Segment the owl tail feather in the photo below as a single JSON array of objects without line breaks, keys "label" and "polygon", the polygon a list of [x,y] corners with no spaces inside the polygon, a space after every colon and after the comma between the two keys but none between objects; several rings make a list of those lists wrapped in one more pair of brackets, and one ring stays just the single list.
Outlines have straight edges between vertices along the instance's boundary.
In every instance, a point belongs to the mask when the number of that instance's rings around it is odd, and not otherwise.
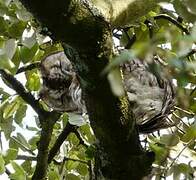
[{"label": "owl tail feather", "polygon": [[168,121],[166,116],[162,115],[161,116],[160,114],[156,116],[150,120],[145,122],[142,124],[138,124],[138,128],[140,133],[144,134],[151,133],[155,131],[159,131],[157,130],[168,128],[176,125],[176,123]]}]

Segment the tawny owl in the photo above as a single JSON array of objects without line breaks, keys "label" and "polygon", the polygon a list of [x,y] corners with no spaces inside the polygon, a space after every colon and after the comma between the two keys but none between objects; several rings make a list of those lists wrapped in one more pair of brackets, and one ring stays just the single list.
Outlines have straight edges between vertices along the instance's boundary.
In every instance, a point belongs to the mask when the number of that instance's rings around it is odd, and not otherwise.
[{"label": "tawny owl", "polygon": [[41,61],[41,65],[40,67],[43,83],[42,87],[40,91],[40,97],[49,107],[61,112],[72,112],[81,114],[86,112],[86,108],[82,99],[82,93],[79,82],[77,78],[76,74],[71,64],[71,63],[63,52],[58,52],[48,56]]},{"label": "tawny owl", "polygon": [[[123,82],[124,88],[127,93],[129,102],[133,108],[134,113],[136,118],[136,122],[138,126],[140,131],[145,133],[152,132],[159,129],[167,127],[171,125],[166,118],[171,112],[173,106],[174,98],[173,88],[169,80],[163,77],[156,76],[151,72],[149,71],[147,63],[138,59],[134,59],[120,66],[121,70],[123,74]],[[43,85],[40,91],[40,97],[49,107],[62,112],[71,112],[81,114],[86,113],[86,109],[84,101],[82,98],[82,91],[76,74],[69,60],[63,52],[57,52],[45,58],[41,61],[41,72],[43,81]]]}]

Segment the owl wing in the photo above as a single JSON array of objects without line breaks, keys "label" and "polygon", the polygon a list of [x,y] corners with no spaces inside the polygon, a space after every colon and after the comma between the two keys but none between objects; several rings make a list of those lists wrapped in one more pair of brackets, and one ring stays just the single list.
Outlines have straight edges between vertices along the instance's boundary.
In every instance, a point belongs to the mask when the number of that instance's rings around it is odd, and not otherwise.
[{"label": "owl wing", "polygon": [[167,121],[167,116],[170,114],[174,104],[174,94],[173,87],[170,81],[164,77],[157,76],[151,72],[149,70],[148,64],[144,61],[138,59],[134,59],[122,65],[121,68],[123,73],[124,85],[126,92],[127,90],[128,99],[135,115],[136,121],[138,125],[141,132],[150,132],[171,126],[172,124]]}]

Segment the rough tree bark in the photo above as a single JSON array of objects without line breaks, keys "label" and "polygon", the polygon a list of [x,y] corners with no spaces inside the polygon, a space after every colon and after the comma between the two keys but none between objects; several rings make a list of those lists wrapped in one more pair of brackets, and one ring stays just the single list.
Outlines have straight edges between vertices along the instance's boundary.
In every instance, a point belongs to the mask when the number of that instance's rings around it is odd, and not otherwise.
[{"label": "rough tree bark", "polygon": [[[154,8],[156,3],[152,0],[137,0],[133,2],[133,0],[118,0],[114,3],[107,1],[103,7],[99,3],[91,4],[86,0],[74,1],[76,0],[41,0],[35,0],[31,1],[27,0],[20,0],[23,4],[39,21],[43,27],[47,27],[50,32],[53,39],[62,42],[66,54],[71,60],[77,71],[81,84],[91,124],[97,139],[96,167],[95,169],[96,179],[112,179],[126,180],[130,179],[139,180],[150,172],[152,162],[154,157],[152,153],[144,152],[141,147],[138,133],[134,118],[126,96],[118,98],[113,95],[106,77],[100,76],[101,73],[110,60],[113,55],[112,29],[117,26],[126,25],[130,20],[134,20],[148,11]],[[134,13],[128,10],[134,10]],[[140,11],[137,10],[139,6]]]}]

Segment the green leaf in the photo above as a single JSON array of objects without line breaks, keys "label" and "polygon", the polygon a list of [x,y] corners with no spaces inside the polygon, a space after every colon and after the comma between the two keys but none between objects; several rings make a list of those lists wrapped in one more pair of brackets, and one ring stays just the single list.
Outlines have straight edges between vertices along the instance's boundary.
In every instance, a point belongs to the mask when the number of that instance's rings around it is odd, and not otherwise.
[{"label": "green leaf", "polygon": [[86,165],[82,163],[80,163],[77,167],[77,171],[80,175],[85,176],[88,174],[88,169],[87,165]]},{"label": "green leaf", "polygon": [[168,149],[164,146],[163,146],[156,144],[150,143],[149,145],[151,150],[155,153],[155,162],[158,164],[163,164],[161,163],[165,162],[165,160],[168,155]]},{"label": "green leaf", "polygon": [[[1,100],[3,100],[0,102],[4,102],[9,96],[10,98],[10,94],[3,90],[5,89],[1,88],[0,89],[0,95],[2,95],[1,99],[2,98]],[[0,106],[0,110],[2,107],[2,103]]]},{"label": "green leaf", "polygon": [[63,129],[65,127],[67,123],[69,118],[67,113],[63,113],[60,118],[61,121],[62,119],[63,125]]},{"label": "green leaf", "polygon": [[16,15],[19,20],[24,21],[25,21],[25,22],[30,20],[31,18],[31,14],[24,9],[19,9],[17,10],[16,11]]},{"label": "green leaf", "polygon": [[11,37],[16,39],[21,38],[21,36],[27,24],[28,23],[25,23],[21,21],[17,22],[13,24],[12,23],[8,30],[8,32]]},{"label": "green leaf", "polygon": [[0,155],[0,174],[3,174],[5,171],[5,162],[1,154]]},{"label": "green leaf", "polygon": [[30,144],[31,148],[31,150],[36,150],[37,148],[38,143],[40,139],[41,138],[37,135],[35,136],[34,136],[27,142]]},{"label": "green leaf", "polygon": [[118,97],[123,96],[125,93],[124,89],[123,82],[120,70],[120,68],[116,67],[117,68],[113,68],[112,71],[111,69],[108,75],[108,80],[110,84],[110,87],[114,95]]},{"label": "green leaf", "polygon": [[15,65],[15,72],[16,72],[20,64],[20,59],[19,48],[17,47],[14,55],[12,59],[12,61]]},{"label": "green leaf", "polygon": [[25,116],[26,116],[27,105],[25,104],[21,104],[17,110],[15,115],[14,120],[17,124],[20,124]]},{"label": "green leaf", "polygon": [[79,141],[77,137],[74,133],[70,133],[68,137],[67,138],[67,139],[70,143],[74,145],[78,145],[79,143]]},{"label": "green leaf", "polygon": [[25,161],[21,164],[21,165],[24,170],[29,174],[32,174],[33,173],[32,162],[28,160],[27,160]]},{"label": "green leaf", "polygon": [[9,148],[16,149],[18,150],[19,144],[12,138],[10,138],[9,143]]},{"label": "green leaf", "polygon": [[35,131],[36,132],[40,130],[36,127],[26,126],[26,130],[27,129],[31,131]]},{"label": "green leaf", "polygon": [[8,177],[12,178],[10,179],[19,180],[25,180],[26,178],[25,172],[23,168],[21,168],[23,167],[19,165],[13,161],[11,162],[13,169],[16,171]]},{"label": "green leaf", "polygon": [[88,147],[85,153],[86,153],[87,157],[87,158],[92,159],[96,156],[95,155],[96,150],[94,146],[92,145]]},{"label": "green leaf", "polygon": [[153,11],[150,11],[148,14],[148,16],[153,17],[157,15],[157,12]]},{"label": "green leaf", "polygon": [[147,29],[147,25],[143,23],[141,23],[141,29],[142,31],[146,31]]},{"label": "green leaf", "polygon": [[15,127],[13,125],[13,118],[9,118],[7,119],[3,119],[3,123],[2,121],[0,125],[1,127],[1,128],[4,133],[7,140],[11,139],[10,138],[11,133],[15,130]]},{"label": "green leaf", "polygon": [[195,6],[193,5],[195,2],[194,0],[194,3],[191,3],[191,6],[193,6],[193,7],[191,10],[189,4],[188,7],[185,3],[185,1],[179,0],[174,0],[173,4],[175,9],[178,14],[179,15],[184,18],[188,21],[194,23],[196,21],[196,17],[195,13],[194,13],[191,11],[195,9]]},{"label": "green leaf", "polygon": [[93,131],[90,126],[91,125],[87,124],[82,126],[79,128],[80,133],[82,134],[84,139],[90,144],[93,144],[95,142],[95,138],[93,132]]},{"label": "green leaf", "polygon": [[20,143],[29,149],[30,149],[30,145],[29,144],[25,138],[22,134],[18,132],[16,137],[17,139],[17,141],[18,139]]},{"label": "green leaf", "polygon": [[196,5],[195,0],[185,0],[185,4],[186,4],[188,10],[192,13],[196,15]]},{"label": "green leaf", "polygon": [[179,137],[177,135],[173,134],[164,134],[166,135],[162,135],[160,138],[160,143],[162,143],[168,146],[176,146],[179,142]]},{"label": "green leaf", "polygon": [[4,47],[6,54],[9,59],[12,59],[15,53],[16,49],[16,40],[14,39],[10,39],[5,42],[5,47]]},{"label": "green leaf", "polygon": [[25,29],[22,36],[22,44],[28,48],[30,49],[35,45],[36,41],[36,34],[34,30],[32,29],[34,28],[27,28],[29,29]]},{"label": "green leaf", "polygon": [[112,69],[119,66],[119,65],[129,61],[135,58],[135,53],[131,51],[125,49],[125,50],[122,51],[120,55],[113,57],[110,62],[103,71],[102,74],[102,75],[106,74]]},{"label": "green leaf", "polygon": [[60,176],[56,171],[52,170],[50,172],[49,170],[48,176],[49,180],[60,180],[61,179]]},{"label": "green leaf", "polygon": [[20,56],[23,63],[26,64],[28,62],[32,61],[38,49],[38,44],[37,43],[31,48],[30,49],[24,46],[20,48]]},{"label": "green leaf", "polygon": [[5,119],[7,119],[13,116],[13,115],[17,110],[20,106],[20,104],[18,100],[18,98],[15,98],[11,103],[6,106],[4,110],[3,117]]},{"label": "green leaf", "polygon": [[38,91],[40,88],[41,83],[40,82],[40,78],[38,74],[36,73],[31,73],[33,74],[30,73],[28,77],[28,78],[26,86],[28,90],[33,91]]},{"label": "green leaf", "polygon": [[7,164],[11,161],[9,160],[15,160],[18,154],[18,149],[9,148],[6,152],[4,159],[6,164]]},{"label": "green leaf", "polygon": [[0,51],[0,69],[6,69],[12,72],[12,69],[16,68],[15,67],[14,63],[9,59],[5,53],[3,54],[2,55]]},{"label": "green leaf", "polygon": [[0,25],[1,23],[0,30],[0,34],[5,34],[8,28],[8,25],[5,21],[3,17],[0,17]]},{"label": "green leaf", "polygon": [[187,164],[183,163],[179,163],[181,164],[178,164],[178,168],[180,172],[186,174],[190,172],[191,172],[191,167]]},{"label": "green leaf", "polygon": [[4,0],[5,5],[8,6],[12,0]]},{"label": "green leaf", "polygon": [[188,142],[193,139],[196,139],[196,123],[192,125],[186,130],[186,131],[182,138],[181,139],[182,141],[187,142]]},{"label": "green leaf", "polygon": [[[76,168],[79,164],[79,162],[77,161],[68,160],[66,164],[67,171],[68,169],[69,171]],[[78,159],[77,155],[75,154],[71,154],[73,155],[69,156],[69,158]]]},{"label": "green leaf", "polygon": [[80,177],[77,176],[73,174],[69,173],[68,175],[67,173],[66,179],[69,180],[81,180]]}]

